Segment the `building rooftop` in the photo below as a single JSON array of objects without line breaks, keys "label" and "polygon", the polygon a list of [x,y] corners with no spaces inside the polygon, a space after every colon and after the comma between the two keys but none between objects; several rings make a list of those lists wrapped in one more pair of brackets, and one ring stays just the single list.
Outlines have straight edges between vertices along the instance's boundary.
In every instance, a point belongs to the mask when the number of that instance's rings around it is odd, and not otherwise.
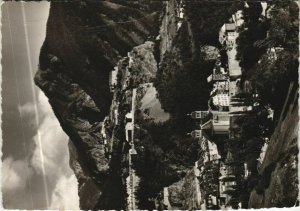
[{"label": "building rooftop", "polygon": [[225,30],[228,31],[235,31],[236,27],[234,23],[226,23],[225,26]]}]

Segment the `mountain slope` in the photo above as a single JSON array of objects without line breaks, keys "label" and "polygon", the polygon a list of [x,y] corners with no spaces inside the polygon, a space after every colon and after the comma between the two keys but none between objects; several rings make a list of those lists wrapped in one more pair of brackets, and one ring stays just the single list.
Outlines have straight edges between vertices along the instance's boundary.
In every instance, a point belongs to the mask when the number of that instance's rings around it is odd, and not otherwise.
[{"label": "mountain slope", "polygon": [[[112,177],[112,175],[119,175],[111,169],[116,169],[111,165],[117,165],[118,157],[112,158],[117,161],[110,163],[105,156],[103,141],[100,134],[103,119],[109,113],[109,109],[112,98],[109,88],[109,72],[122,56],[126,55],[133,47],[142,43],[148,38],[157,34],[158,28],[157,20],[159,12],[155,11],[157,3],[147,4],[115,0],[117,1],[88,1],[52,2],[48,21],[46,37],[40,53],[40,65],[35,77],[35,82],[47,96],[55,114],[64,130],[70,138],[71,146],[71,164],[79,181],[79,195],[86,197],[81,198],[80,205],[81,209],[95,209],[124,208],[122,185],[118,184],[121,180],[118,176]],[[106,196],[111,192],[116,193],[114,197]],[[87,193],[92,191],[93,198],[86,200],[91,193]],[[111,189],[116,186],[120,191]],[[115,150],[120,150],[117,146]]]}]

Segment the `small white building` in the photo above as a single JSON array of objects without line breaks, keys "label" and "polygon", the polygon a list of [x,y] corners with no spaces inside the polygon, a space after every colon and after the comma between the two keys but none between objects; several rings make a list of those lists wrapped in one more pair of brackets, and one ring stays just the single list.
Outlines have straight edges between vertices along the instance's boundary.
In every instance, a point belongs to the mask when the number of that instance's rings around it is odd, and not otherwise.
[{"label": "small white building", "polygon": [[[228,134],[229,130],[229,126],[230,124],[229,122],[231,114],[228,113],[230,112],[224,111],[216,111],[210,110],[212,111],[195,111],[190,114],[193,118],[201,120],[200,126],[200,130],[195,130],[190,133],[191,136],[195,138],[199,138],[203,136],[202,132],[205,131],[214,135]],[[209,114],[210,116],[206,118]]]},{"label": "small white building", "polygon": [[202,119],[208,115],[209,113],[209,111],[192,111],[194,112],[190,112],[192,113],[187,115],[190,116],[194,119]]},{"label": "small white building", "polygon": [[196,139],[202,138],[202,130],[194,130],[190,133],[187,134],[192,136],[191,137],[195,138]]},{"label": "small white building", "polygon": [[222,45],[225,44],[230,49],[234,46],[236,38],[237,38],[238,34],[236,31],[236,24],[234,23],[225,23],[221,28],[219,34],[219,41]]},{"label": "small white building", "polygon": [[179,18],[182,19],[184,18],[184,10],[182,6],[180,9],[179,16]]},{"label": "small white building", "polygon": [[163,190],[163,203],[165,207],[169,210],[171,209],[171,206],[169,200],[169,192],[168,187],[164,187]]},{"label": "small white building", "polygon": [[262,9],[262,13],[260,14],[266,17],[266,13],[268,5],[267,2],[263,1],[261,3]]},{"label": "small white building", "polygon": [[133,59],[131,54],[132,53],[128,52],[129,63],[128,64],[128,68],[131,68],[133,63]]},{"label": "small white building", "polygon": [[117,126],[119,123],[118,119],[119,117],[119,113],[117,108],[115,108],[114,111],[114,121]]},{"label": "small white building", "polygon": [[184,17],[184,11],[183,7],[180,7],[178,11],[176,12],[178,13],[177,16],[177,21],[178,19],[177,26],[177,30],[179,30],[182,25],[182,24]]},{"label": "small white building", "polygon": [[117,86],[117,78],[118,70],[118,66],[116,66],[115,65],[114,70],[112,70],[109,74],[109,79],[110,91],[112,92],[114,91],[116,86]]},{"label": "small white building", "polygon": [[261,149],[260,156],[257,160],[258,160],[259,164],[262,164],[263,161],[268,147],[268,143],[265,143]]},{"label": "small white building", "polygon": [[239,27],[244,23],[242,10],[238,10],[235,14],[232,15],[232,19],[234,22],[237,28],[238,27]]},{"label": "small white building", "polygon": [[131,111],[132,112],[128,112],[125,116],[125,121],[128,122],[132,122],[133,118],[133,112]]},{"label": "small white building", "polygon": [[134,126],[132,122],[128,122],[125,127],[126,133],[126,141],[128,142],[132,142],[133,140],[133,132]]},{"label": "small white building", "polygon": [[182,25],[182,21],[179,21],[177,24],[177,30],[179,30],[180,29]]}]

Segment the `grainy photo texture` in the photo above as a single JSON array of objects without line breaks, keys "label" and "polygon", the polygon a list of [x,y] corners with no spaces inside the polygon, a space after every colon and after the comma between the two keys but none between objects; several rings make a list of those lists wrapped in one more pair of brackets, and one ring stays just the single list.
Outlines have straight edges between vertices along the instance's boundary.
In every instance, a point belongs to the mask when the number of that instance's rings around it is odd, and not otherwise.
[{"label": "grainy photo texture", "polygon": [[1,178],[2,205],[4,209],[117,210],[208,210],[299,207],[298,156],[298,108],[299,86],[298,80],[299,54],[299,2],[294,0],[58,0],[48,1],[1,1],[1,82],[1,111],[2,155]]}]

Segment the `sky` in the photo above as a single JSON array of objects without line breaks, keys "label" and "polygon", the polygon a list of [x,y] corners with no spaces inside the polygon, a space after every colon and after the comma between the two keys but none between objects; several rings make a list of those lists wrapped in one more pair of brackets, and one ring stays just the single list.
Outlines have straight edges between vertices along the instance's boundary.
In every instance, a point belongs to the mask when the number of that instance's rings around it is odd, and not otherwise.
[{"label": "sky", "polygon": [[1,183],[3,207],[9,209],[79,209],[79,200],[78,195],[77,180],[69,165],[68,137],[63,131],[54,115],[46,97],[33,83],[33,78],[38,66],[39,52],[45,38],[46,24],[49,13],[50,2],[45,1],[40,2],[6,2],[1,5],[2,23],[2,87],[2,118],[2,183]]}]

